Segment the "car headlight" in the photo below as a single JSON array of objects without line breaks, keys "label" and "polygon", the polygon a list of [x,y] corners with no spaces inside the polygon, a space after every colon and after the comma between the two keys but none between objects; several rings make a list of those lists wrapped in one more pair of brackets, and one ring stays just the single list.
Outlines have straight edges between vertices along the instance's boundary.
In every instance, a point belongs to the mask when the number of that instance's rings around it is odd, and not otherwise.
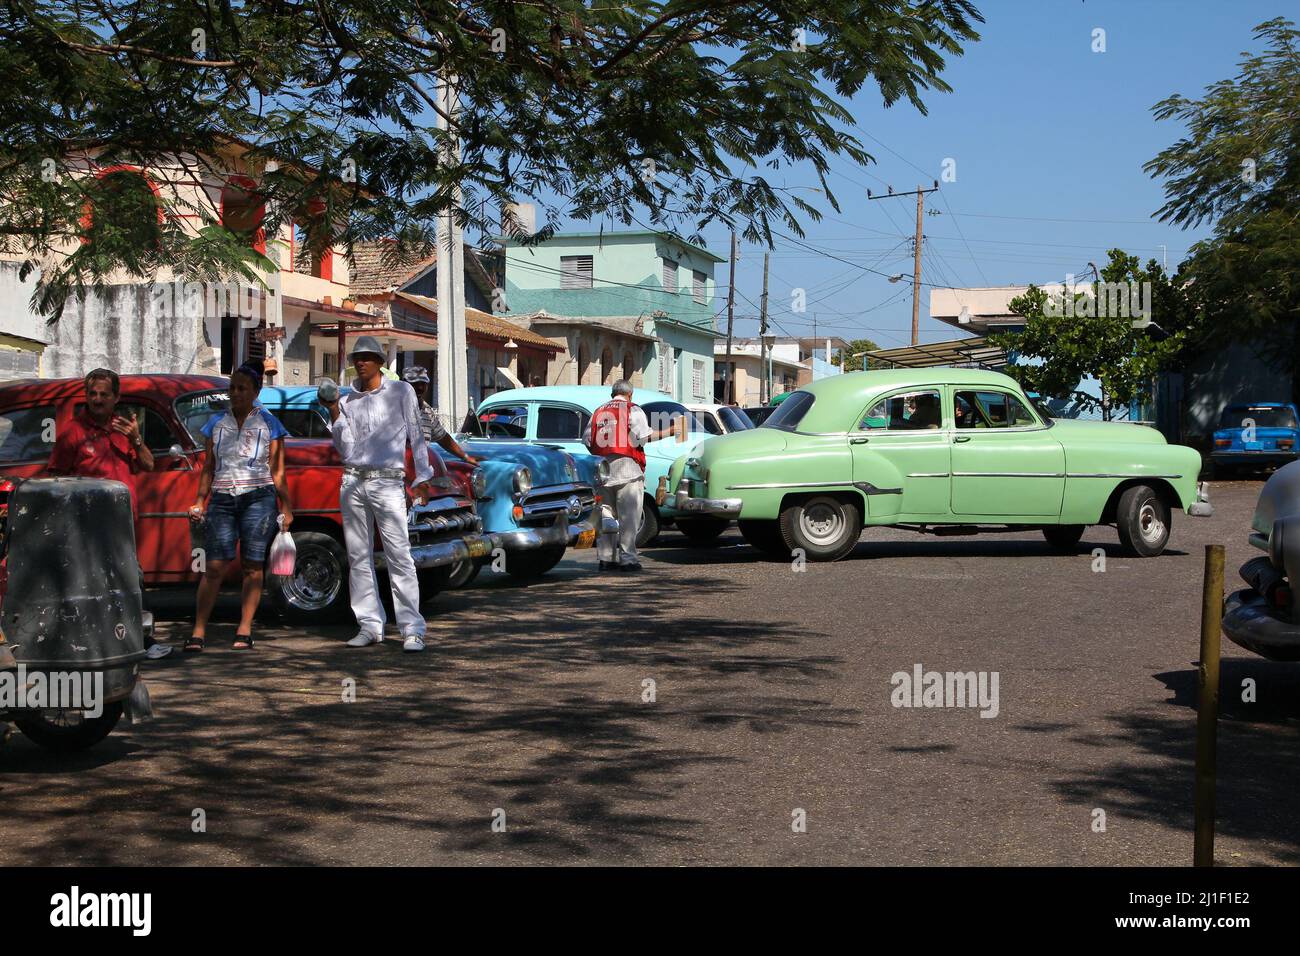
[{"label": "car headlight", "polygon": [[526,494],[532,489],[532,479],[530,470],[525,466],[519,466],[514,473],[513,480],[515,491],[520,494]]},{"label": "car headlight", "polygon": [[598,464],[596,470],[597,480],[603,483],[608,480],[610,473],[610,469],[608,460],[602,458]]},{"label": "car headlight", "polygon": [[487,481],[486,476],[482,468],[475,468],[471,476],[471,481],[473,493],[476,499],[485,499],[487,496]]}]

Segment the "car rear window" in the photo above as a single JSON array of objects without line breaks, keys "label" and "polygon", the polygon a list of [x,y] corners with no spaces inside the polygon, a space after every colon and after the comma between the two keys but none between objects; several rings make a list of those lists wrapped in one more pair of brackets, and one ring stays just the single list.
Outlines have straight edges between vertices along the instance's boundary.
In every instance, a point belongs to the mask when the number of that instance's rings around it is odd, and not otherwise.
[{"label": "car rear window", "polygon": [[781,403],[759,427],[766,428],[773,428],[789,431],[795,431],[816,400],[812,394],[804,391],[796,391],[787,399]]},{"label": "car rear window", "polygon": [[44,405],[21,409],[14,409],[0,414],[0,462],[13,463],[48,460],[53,449],[55,436],[55,409],[53,405]]},{"label": "car rear window", "polygon": [[1295,416],[1289,408],[1261,406],[1232,406],[1224,411],[1219,426],[1223,429],[1246,428],[1252,421],[1256,428],[1297,428]]},{"label": "car rear window", "polygon": [[741,414],[731,407],[724,406],[718,409],[718,414],[729,432],[752,429],[754,425],[745,415]]}]

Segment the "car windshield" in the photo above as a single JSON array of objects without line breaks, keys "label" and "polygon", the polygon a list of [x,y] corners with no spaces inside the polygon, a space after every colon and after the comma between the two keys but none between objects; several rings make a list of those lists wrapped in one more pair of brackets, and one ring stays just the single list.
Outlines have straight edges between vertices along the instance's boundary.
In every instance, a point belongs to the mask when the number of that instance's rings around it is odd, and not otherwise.
[{"label": "car windshield", "polygon": [[1296,428],[1297,424],[1294,414],[1289,408],[1264,406],[1233,406],[1225,409],[1218,427],[1223,429],[1246,428],[1252,421],[1256,428]]},{"label": "car windshield", "polygon": [[793,393],[778,407],[770,415],[759,427],[766,428],[774,428],[787,431],[795,431],[798,425],[815,402],[814,396],[810,393],[801,390]]},{"label": "car windshield", "polygon": [[676,423],[677,419],[686,416],[689,423],[688,427],[690,431],[701,431],[703,426],[698,426],[694,423],[690,412],[680,403],[669,401],[657,401],[643,404],[641,407],[647,418],[650,429],[656,432],[661,431]]},{"label": "car windshield", "polygon": [[527,405],[500,405],[482,409],[477,415],[471,415],[466,418],[462,432],[472,438],[506,440],[520,440],[527,436],[528,410]]},{"label": "car windshield", "polygon": [[228,407],[228,394],[225,390],[188,393],[176,399],[174,406],[177,414],[190,437],[197,446],[205,446],[206,439],[202,433],[202,429],[211,418],[226,411]]},{"label": "car windshield", "polygon": [[728,432],[752,429],[754,425],[746,416],[740,413],[735,409],[728,406],[723,406],[718,409],[718,414],[726,428]]}]

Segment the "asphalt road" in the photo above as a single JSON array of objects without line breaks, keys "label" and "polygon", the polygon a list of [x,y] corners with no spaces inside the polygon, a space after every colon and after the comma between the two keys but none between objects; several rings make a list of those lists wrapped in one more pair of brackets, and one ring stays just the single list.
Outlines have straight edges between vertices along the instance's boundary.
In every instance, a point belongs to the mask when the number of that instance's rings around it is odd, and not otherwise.
[{"label": "asphalt road", "polygon": [[[1196,660],[1204,544],[1227,544],[1229,588],[1252,550],[1244,541],[1259,482],[1214,484],[1214,518],[1176,516],[1170,552],[1151,560],[1122,558],[1113,529],[1094,529],[1072,557],[1053,554],[1035,533],[945,539],[870,529],[848,560],[804,569],[761,559],[731,531],[714,550],[692,550],[671,531],[646,555],[643,575],[597,575],[593,552],[582,552],[527,587],[492,574],[427,606],[432,641],[423,655],[404,655],[396,641],[358,651],[342,646],[351,629],[293,632],[268,619],[252,654],[227,650],[234,618],[212,629],[209,650],[147,665],[157,719],[120,729],[83,756],[55,758],[17,735],[0,752],[0,862],[58,864],[480,864],[485,863],[996,864],[1190,864]],[[1269,663],[1224,642],[1217,857],[1226,865],[1300,863],[1300,666]],[[998,714],[981,718],[979,708],[895,707],[891,674],[924,670],[998,673]],[[184,640],[190,593],[154,594],[164,640]],[[1244,678],[1257,681],[1257,703],[1240,700]],[[1094,547],[1104,550],[1105,571],[1094,571]],[[356,702],[342,700],[347,679],[355,681]],[[196,810],[203,810],[206,832],[193,831]]]}]

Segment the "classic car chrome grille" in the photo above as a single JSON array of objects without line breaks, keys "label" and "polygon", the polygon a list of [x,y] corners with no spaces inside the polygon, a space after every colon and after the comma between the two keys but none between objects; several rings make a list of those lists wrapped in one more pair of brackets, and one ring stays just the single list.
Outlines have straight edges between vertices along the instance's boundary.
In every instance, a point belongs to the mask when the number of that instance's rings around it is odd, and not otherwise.
[{"label": "classic car chrome grille", "polygon": [[595,492],[590,486],[575,483],[550,486],[534,489],[526,495],[522,496],[520,502],[523,512],[521,523],[552,521],[558,513],[567,513],[573,520],[594,508]]}]

